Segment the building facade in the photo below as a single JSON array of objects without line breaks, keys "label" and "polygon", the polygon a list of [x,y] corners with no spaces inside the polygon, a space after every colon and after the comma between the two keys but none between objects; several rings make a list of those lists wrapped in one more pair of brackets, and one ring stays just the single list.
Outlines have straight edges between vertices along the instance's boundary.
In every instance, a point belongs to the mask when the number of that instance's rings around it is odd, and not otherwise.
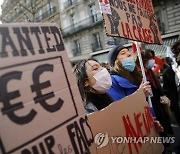
[{"label": "building facade", "polygon": [[[102,16],[100,10],[99,5],[97,0],[4,0],[4,1],[1,7],[2,9],[1,21],[4,23],[27,22],[54,22],[58,24],[61,29],[62,34],[64,39],[65,46],[69,57],[72,62],[76,62],[85,58],[94,57],[101,61],[107,61],[107,53],[114,45],[121,44],[130,47],[132,44],[130,40],[125,39],[117,37],[116,38],[110,37],[106,35]],[[163,45],[156,45],[144,44],[145,48],[149,48],[154,50],[158,56],[165,57],[166,55],[166,50],[167,46],[171,46],[173,43],[179,39],[180,31],[180,0],[152,0],[157,18],[157,20],[162,37],[163,41]]]},{"label": "building facade", "polygon": [[[125,44],[125,46],[131,46],[131,41],[125,39],[117,38],[110,37],[106,36],[105,29],[103,24],[103,20],[101,15],[99,5],[97,0],[61,0],[60,16],[62,33],[64,38],[66,49],[71,61],[76,61],[93,56],[94,57],[101,61],[107,61],[107,52],[116,44]],[[180,0],[152,0],[157,18],[157,20],[162,37],[163,41],[163,45],[156,45],[144,44],[145,48],[149,48],[154,50],[158,56],[162,57],[166,57],[166,50],[167,46],[171,46],[173,43],[179,39],[180,29]]]},{"label": "building facade", "polygon": [[[70,58],[70,60],[75,62],[82,59],[87,58],[93,53],[99,53],[109,51],[115,43],[113,38],[111,37],[106,36],[106,35],[103,23],[103,19],[100,10],[99,5],[97,0],[61,0],[60,18],[61,22],[61,27],[62,33],[65,43],[66,49]],[[127,43],[126,39],[123,43]]]},{"label": "building facade", "polygon": [[51,0],[4,0],[3,4],[1,6],[2,11],[1,18],[2,23],[6,23],[25,22],[54,22],[60,25],[60,19],[59,12],[58,1],[54,0],[53,1]]},{"label": "building facade", "polygon": [[166,57],[167,46],[172,46],[172,44],[178,40],[180,40],[180,0],[165,0],[167,1],[161,0],[153,0],[153,3],[157,21],[161,32],[161,36],[163,41],[163,45],[152,45],[146,44],[145,47],[151,49],[153,49],[156,53],[157,56],[162,57]]}]

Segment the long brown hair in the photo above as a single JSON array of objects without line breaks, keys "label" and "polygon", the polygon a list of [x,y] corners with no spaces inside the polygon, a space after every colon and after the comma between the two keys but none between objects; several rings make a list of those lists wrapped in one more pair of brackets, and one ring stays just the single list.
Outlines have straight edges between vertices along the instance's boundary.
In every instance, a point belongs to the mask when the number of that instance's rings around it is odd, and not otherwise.
[{"label": "long brown hair", "polygon": [[138,69],[137,65],[132,73],[124,68],[123,67],[121,63],[121,61],[120,63],[117,59],[113,68],[113,69],[117,74],[127,79],[132,83],[137,86],[139,86],[141,84],[142,80],[142,76]]}]

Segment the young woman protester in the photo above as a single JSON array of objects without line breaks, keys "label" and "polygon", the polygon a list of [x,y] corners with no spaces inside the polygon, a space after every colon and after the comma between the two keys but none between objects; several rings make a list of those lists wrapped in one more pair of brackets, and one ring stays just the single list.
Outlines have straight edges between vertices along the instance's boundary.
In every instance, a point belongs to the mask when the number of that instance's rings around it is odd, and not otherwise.
[{"label": "young woman protester", "polygon": [[140,72],[139,72],[134,59],[131,53],[128,49],[127,47],[120,45],[114,48],[109,52],[108,57],[109,62],[112,68],[111,71],[112,85],[110,89],[108,90],[108,94],[112,97],[114,101],[119,100],[135,92],[139,87],[143,87],[145,96],[146,96],[150,95],[151,91],[151,87],[149,84],[149,82],[142,83],[142,76]]},{"label": "young woman protester", "polygon": [[[142,77],[140,68],[136,63],[130,51],[125,47],[121,45],[119,45],[110,51],[108,55],[109,61],[110,64],[112,68],[111,71],[112,85],[110,89],[109,88],[108,93],[113,99],[114,100],[118,100],[123,98],[135,92],[138,88],[142,86],[144,88],[144,92],[145,96],[150,96],[148,95],[152,92],[153,93],[152,102],[156,117],[156,119],[160,122],[163,127],[163,131],[158,131],[160,132],[160,136],[165,137],[167,136],[167,133],[173,134],[173,132],[167,115],[164,111],[163,103],[162,105],[160,102],[160,96],[163,96],[163,93],[160,94],[160,89],[154,89],[160,86],[156,80],[154,79],[155,75],[151,74],[151,76],[150,77],[149,72],[154,73],[151,71],[151,67],[153,66],[150,55],[148,58],[147,54],[148,55],[152,53],[143,52],[146,54],[142,55],[148,81],[144,83],[142,83]],[[168,144],[164,144],[165,148],[169,146]],[[156,122],[158,121],[154,121],[157,126]],[[157,85],[154,87],[155,83]],[[153,79],[152,81],[152,77],[153,75]],[[159,126],[156,128],[160,128]]]},{"label": "young woman protester", "polygon": [[[166,111],[165,107],[162,101],[164,101],[164,92],[159,81],[152,70],[153,66],[154,68],[155,61],[153,58],[153,56],[151,50],[146,50],[146,51],[141,53],[145,70],[145,73],[147,78],[150,83],[152,90],[153,95],[151,98],[152,103],[156,117],[157,120],[159,120],[164,129],[164,132],[161,132],[160,135],[162,137],[167,137],[168,135],[169,134],[174,135],[173,130],[171,126],[170,120],[167,112]],[[167,148],[171,145],[167,143],[164,143],[164,147]]]},{"label": "young woman protester", "polygon": [[[87,59],[89,60],[84,60],[79,63],[75,66],[74,72],[76,76],[77,80],[78,87],[82,98],[83,100],[85,109],[87,114],[100,110],[108,106],[109,105],[114,101],[111,96],[107,93],[108,89],[111,87],[112,83],[111,77],[107,70],[101,66],[99,62],[93,59]],[[158,121],[155,121],[155,125],[158,132],[164,131],[163,130],[163,128]],[[144,92],[148,95],[150,90],[149,89],[148,83],[145,83],[144,86]]]},{"label": "young woman protester", "polygon": [[95,111],[100,110],[106,107],[113,102],[113,99],[107,94],[107,90],[111,87],[112,84],[111,77],[107,69],[102,67],[99,62],[93,59],[87,59],[89,60],[84,60],[79,63],[75,66],[75,68],[74,72],[77,78],[77,82],[81,96],[84,102],[84,106],[87,113],[90,113]]}]

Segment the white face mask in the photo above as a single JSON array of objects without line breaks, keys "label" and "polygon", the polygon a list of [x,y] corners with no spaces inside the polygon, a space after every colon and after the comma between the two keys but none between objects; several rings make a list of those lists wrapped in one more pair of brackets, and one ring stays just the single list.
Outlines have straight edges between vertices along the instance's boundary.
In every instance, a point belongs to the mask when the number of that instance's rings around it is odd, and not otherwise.
[{"label": "white face mask", "polygon": [[153,68],[155,64],[155,60],[153,59],[152,59],[148,61],[148,66],[147,64],[146,68],[149,69]]},{"label": "white face mask", "polygon": [[109,73],[106,68],[103,68],[102,70],[97,73],[92,77],[94,77],[96,81],[95,85],[92,86],[94,89],[100,92],[103,92],[104,93],[111,87],[112,83],[111,77]]}]

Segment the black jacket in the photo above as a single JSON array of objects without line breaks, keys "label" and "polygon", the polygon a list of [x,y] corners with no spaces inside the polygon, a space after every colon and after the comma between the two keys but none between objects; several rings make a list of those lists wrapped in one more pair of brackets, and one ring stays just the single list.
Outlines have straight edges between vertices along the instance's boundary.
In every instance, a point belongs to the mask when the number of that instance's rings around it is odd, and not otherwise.
[{"label": "black jacket", "polygon": [[173,67],[167,67],[163,72],[163,83],[164,81],[163,88],[165,93],[169,98],[171,101],[178,101],[178,95],[177,86],[175,80],[175,73],[173,69],[171,68]]}]

